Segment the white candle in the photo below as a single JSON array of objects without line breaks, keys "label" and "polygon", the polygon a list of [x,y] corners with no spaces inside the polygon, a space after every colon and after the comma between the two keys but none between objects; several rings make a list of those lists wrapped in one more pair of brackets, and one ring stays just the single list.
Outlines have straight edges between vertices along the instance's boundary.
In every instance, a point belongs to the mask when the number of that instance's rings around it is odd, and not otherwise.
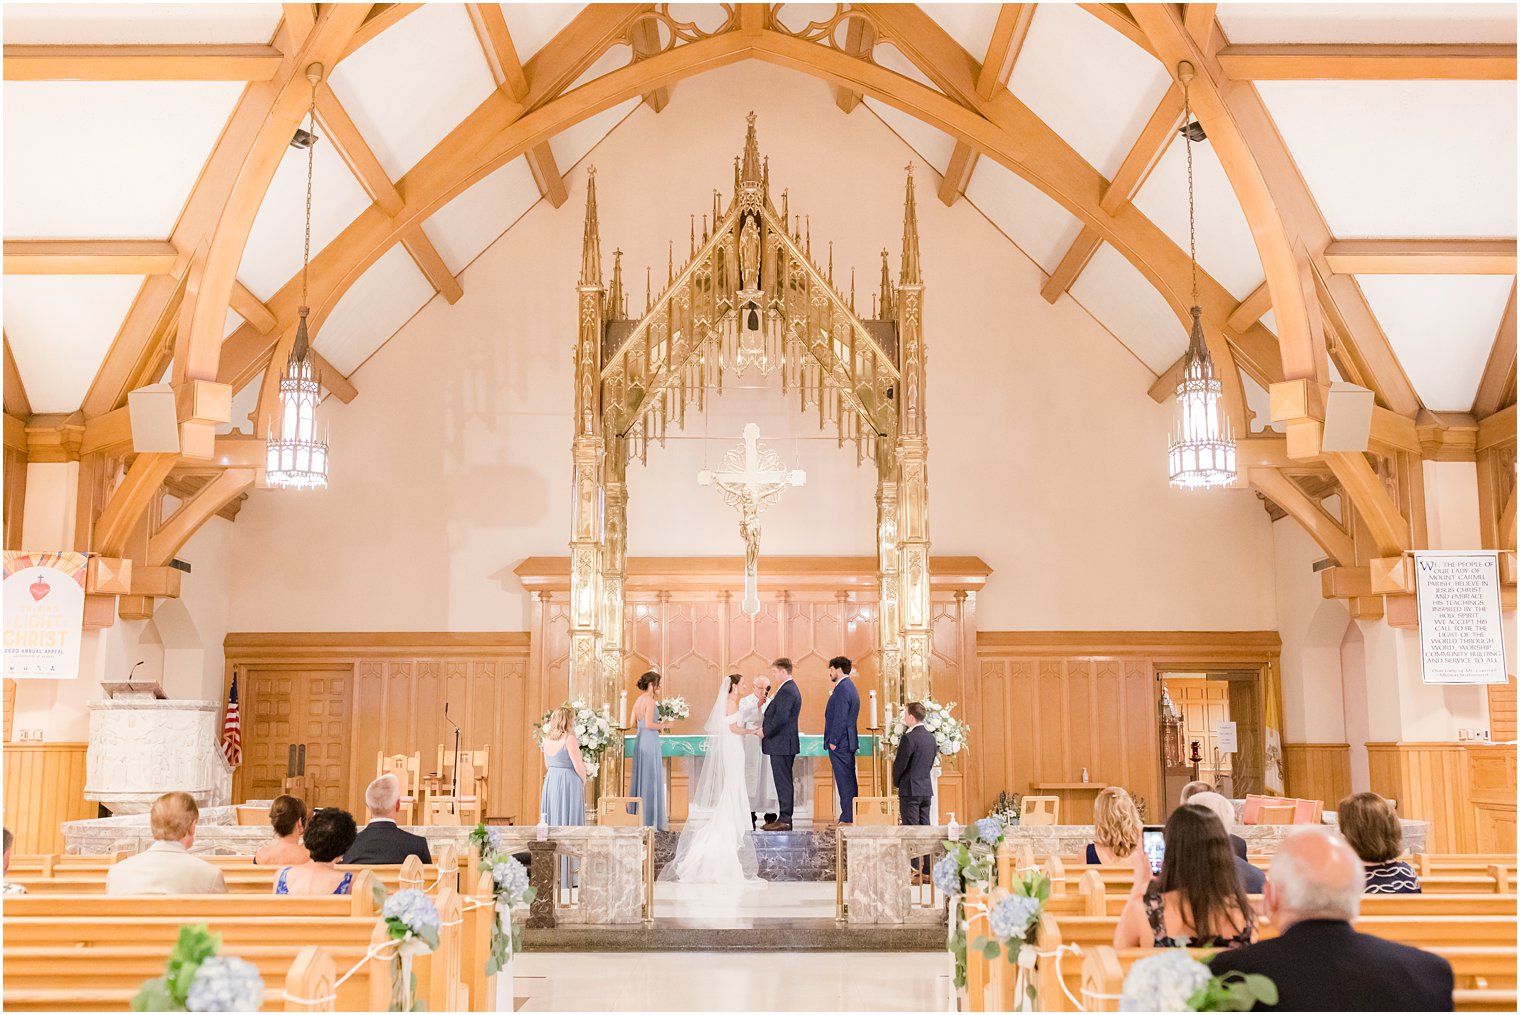
[{"label": "white candle", "polygon": [[885,709],[885,728],[889,733],[893,726],[894,706],[892,702],[887,702]]},{"label": "white candle", "polygon": [[627,703],[628,695],[626,690],[620,691],[619,702],[619,728],[627,729],[628,719]]},{"label": "white candle", "polygon": [[878,699],[876,690],[869,691],[869,726],[874,729],[878,727]]}]

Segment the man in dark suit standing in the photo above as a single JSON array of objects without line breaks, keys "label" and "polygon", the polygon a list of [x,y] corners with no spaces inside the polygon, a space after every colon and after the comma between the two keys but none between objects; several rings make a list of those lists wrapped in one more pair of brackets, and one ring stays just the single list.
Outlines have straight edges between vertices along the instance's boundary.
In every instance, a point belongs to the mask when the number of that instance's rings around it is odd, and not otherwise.
[{"label": "man in dark suit standing", "polygon": [[778,658],[772,665],[772,702],[763,715],[761,752],[769,757],[775,784],[778,807],[777,819],[762,826],[765,831],[792,831],[794,799],[793,766],[800,748],[798,723],[801,707],[800,691],[792,677],[793,666],[788,658]]},{"label": "man in dark suit standing", "polygon": [[370,783],[366,790],[365,800],[371,816],[368,824],[358,835],[344,857],[344,862],[351,864],[401,864],[408,856],[417,855],[425,865],[433,862],[426,838],[401,829],[396,823],[400,809],[400,785],[395,776],[388,773]]},{"label": "man in dark suit standing", "polygon": [[1327,828],[1312,825],[1294,832],[1279,844],[1263,891],[1262,914],[1278,928],[1280,936],[1241,948],[1219,952],[1209,963],[1215,975],[1231,971],[1264,974],[1277,986],[1278,1004],[1257,1010],[1308,1011],[1453,1011],[1453,972],[1447,960],[1421,950],[1353,930],[1363,892],[1364,871],[1361,861],[1346,841]]},{"label": "man in dark suit standing", "polygon": [[824,725],[824,735],[840,803],[840,824],[853,824],[853,803],[858,795],[856,757],[858,746],[858,718],[860,703],[858,691],[850,677],[852,662],[847,657],[837,656],[829,661],[829,675],[833,688],[826,706]]},{"label": "man in dark suit standing", "polygon": [[[937,745],[933,734],[922,725],[927,712],[920,702],[909,702],[904,711],[905,732],[898,744],[891,777],[899,793],[901,824],[906,825],[929,825],[933,794],[932,769],[937,756]],[[915,858],[913,863],[915,885],[928,876],[923,858]]]}]

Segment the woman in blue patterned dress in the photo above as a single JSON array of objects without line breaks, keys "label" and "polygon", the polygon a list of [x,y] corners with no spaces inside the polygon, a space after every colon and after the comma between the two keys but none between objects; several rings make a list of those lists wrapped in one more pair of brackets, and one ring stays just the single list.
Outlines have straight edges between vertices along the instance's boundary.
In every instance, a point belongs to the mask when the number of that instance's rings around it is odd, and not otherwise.
[{"label": "woman in blue patterned dress", "polygon": [[1341,834],[1364,862],[1365,894],[1421,894],[1417,873],[1409,864],[1397,859],[1403,851],[1401,823],[1389,802],[1374,792],[1361,792],[1346,798],[1338,804],[1337,815]]}]

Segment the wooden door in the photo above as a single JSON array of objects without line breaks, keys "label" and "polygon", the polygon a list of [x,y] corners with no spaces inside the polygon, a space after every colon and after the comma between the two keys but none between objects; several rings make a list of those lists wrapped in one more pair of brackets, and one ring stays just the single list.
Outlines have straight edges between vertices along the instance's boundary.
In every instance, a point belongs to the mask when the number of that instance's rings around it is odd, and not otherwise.
[{"label": "wooden door", "polygon": [[307,802],[313,806],[348,806],[349,768],[349,745],[348,734],[352,669],[349,665],[327,668],[250,668],[242,672],[245,725],[245,770],[242,799],[268,799],[278,794],[287,771],[291,745],[305,748],[305,772],[307,783]]},{"label": "wooden door", "polygon": [[1231,757],[1227,755],[1216,756],[1216,734],[1218,725],[1230,720],[1228,681],[1208,681],[1204,677],[1186,678],[1168,677],[1166,681],[1170,694],[1183,715],[1184,750],[1189,753],[1192,740],[1199,741],[1202,760],[1199,775],[1201,780],[1213,783],[1217,774],[1231,772]]}]

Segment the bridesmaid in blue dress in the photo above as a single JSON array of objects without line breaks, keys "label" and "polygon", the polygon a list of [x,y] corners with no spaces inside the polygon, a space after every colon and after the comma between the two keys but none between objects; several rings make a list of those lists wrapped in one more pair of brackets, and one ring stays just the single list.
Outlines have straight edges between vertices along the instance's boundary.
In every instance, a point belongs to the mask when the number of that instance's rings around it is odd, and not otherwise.
[{"label": "bridesmaid in blue dress", "polygon": [[[585,782],[587,773],[577,738],[574,733],[574,712],[568,707],[562,706],[554,710],[546,727],[542,747],[546,764],[546,771],[540,799],[541,820],[550,827],[586,825]],[[572,873],[570,858],[561,862],[560,884],[574,887],[579,879]]]},{"label": "bridesmaid in blue dress", "polygon": [[663,761],[661,752],[660,731],[670,728],[673,723],[656,721],[656,695],[661,683],[660,674],[649,670],[638,679],[637,686],[642,693],[633,706],[632,713],[637,732],[629,795],[642,799],[642,824],[662,831],[668,829],[668,818]]}]

